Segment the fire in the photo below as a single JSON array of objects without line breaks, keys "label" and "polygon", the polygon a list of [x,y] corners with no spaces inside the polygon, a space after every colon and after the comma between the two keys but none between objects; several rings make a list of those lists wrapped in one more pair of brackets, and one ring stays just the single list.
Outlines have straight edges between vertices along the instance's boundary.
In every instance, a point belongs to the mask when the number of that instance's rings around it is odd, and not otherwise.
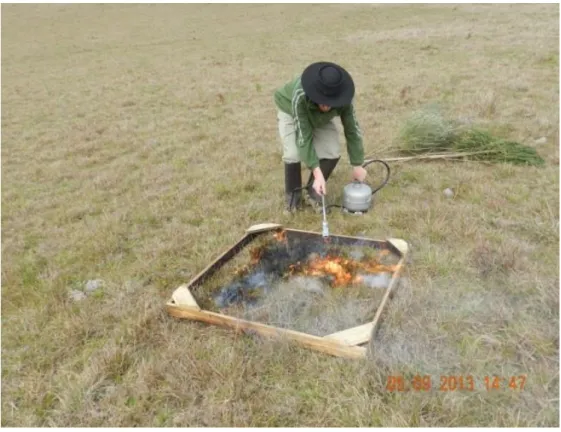
[{"label": "fire", "polygon": [[286,241],[287,237],[286,232],[285,230],[281,230],[273,233],[273,236],[277,241],[282,242]]},{"label": "fire", "polygon": [[302,269],[304,273],[313,276],[330,276],[334,277],[333,284],[337,286],[346,285],[352,280],[351,268],[349,267],[350,261],[337,257],[329,257],[325,258],[318,258],[310,262],[307,268]]},{"label": "fire", "polygon": [[266,250],[262,247],[258,247],[251,250],[250,251],[250,261],[251,265],[254,265],[258,263],[261,259],[265,251]]},{"label": "fire", "polygon": [[298,263],[290,266],[289,273],[292,275],[301,274],[309,276],[328,277],[333,278],[332,283],[335,286],[343,286],[362,282],[362,276],[355,274],[361,271],[368,273],[395,272],[396,265],[383,265],[374,260],[365,262],[339,257],[333,257],[329,256],[325,258],[318,257],[314,258],[306,264]]},{"label": "fire", "polygon": [[[275,248],[269,249],[270,244],[268,242],[263,245],[250,249],[250,263],[237,268],[234,272],[237,277],[245,277],[258,265],[263,262],[267,272],[273,271],[286,277],[300,275],[327,278],[332,286],[339,287],[364,283],[368,275],[379,273],[394,273],[397,266],[383,264],[377,260],[389,254],[389,250],[381,250],[377,252],[377,258],[369,258],[355,259],[341,255],[335,250],[330,250],[326,256],[322,256],[317,253],[313,253],[304,258],[301,254],[299,258],[303,261],[292,261],[289,254],[283,252],[278,254]],[[272,233],[271,238],[282,244],[287,245],[287,233],[283,228]]]}]

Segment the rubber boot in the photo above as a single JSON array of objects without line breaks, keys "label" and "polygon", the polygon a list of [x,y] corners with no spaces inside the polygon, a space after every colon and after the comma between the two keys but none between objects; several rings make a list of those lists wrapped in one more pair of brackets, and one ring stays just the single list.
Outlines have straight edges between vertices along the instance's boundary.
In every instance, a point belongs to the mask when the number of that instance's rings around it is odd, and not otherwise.
[{"label": "rubber boot", "polygon": [[[309,179],[307,183],[307,188],[306,201],[317,213],[322,212],[322,199],[320,195],[313,189],[313,185],[314,179],[313,173],[310,173]],[[334,159],[320,159],[320,168],[322,172],[326,182],[329,178],[334,170],[340,159],[338,158]]]},{"label": "rubber boot", "polygon": [[285,171],[285,213],[292,213],[301,207],[302,190],[301,162],[295,163],[285,163],[284,167]]}]

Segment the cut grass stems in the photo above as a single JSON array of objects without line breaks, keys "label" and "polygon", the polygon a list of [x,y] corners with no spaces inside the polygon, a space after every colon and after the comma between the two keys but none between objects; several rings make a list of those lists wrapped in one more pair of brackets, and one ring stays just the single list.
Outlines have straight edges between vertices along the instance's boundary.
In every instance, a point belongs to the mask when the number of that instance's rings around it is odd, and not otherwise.
[{"label": "cut grass stems", "polygon": [[467,127],[449,119],[445,118],[437,106],[432,105],[414,112],[407,120],[401,130],[400,137],[403,154],[420,154],[436,152],[441,153],[449,151],[454,153],[463,152],[468,158],[499,163],[509,163],[517,165],[524,165],[543,166],[545,162],[538,154],[535,148],[523,145],[517,142],[494,136],[488,131],[472,127]]}]

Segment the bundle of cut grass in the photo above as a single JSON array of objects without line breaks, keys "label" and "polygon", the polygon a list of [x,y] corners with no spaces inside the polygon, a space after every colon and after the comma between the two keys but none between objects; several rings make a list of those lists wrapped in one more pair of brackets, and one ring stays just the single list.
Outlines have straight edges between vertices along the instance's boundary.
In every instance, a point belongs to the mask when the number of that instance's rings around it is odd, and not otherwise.
[{"label": "bundle of cut grass", "polygon": [[402,149],[405,153],[414,154],[438,151],[437,152],[449,150],[457,138],[459,131],[459,126],[442,115],[437,105],[430,105],[422,109],[414,112],[406,121],[401,131],[400,138],[402,145]]},{"label": "bundle of cut grass", "polygon": [[534,148],[516,142],[493,136],[490,132],[475,128],[468,128],[444,117],[437,107],[433,105],[414,113],[405,123],[400,135],[402,146],[402,152],[408,154],[418,154],[432,152],[444,153],[449,152],[464,152],[469,159],[482,160],[498,163],[509,163],[519,165],[525,165],[542,166],[545,162],[538,154]]},{"label": "bundle of cut grass", "polygon": [[476,129],[464,131],[454,142],[452,150],[459,151],[472,152],[476,151],[479,153],[469,156],[474,159],[500,163],[509,163],[517,165],[528,165],[539,166],[544,165],[545,161],[538,154],[535,148],[523,145],[519,143],[492,136],[489,132]]}]

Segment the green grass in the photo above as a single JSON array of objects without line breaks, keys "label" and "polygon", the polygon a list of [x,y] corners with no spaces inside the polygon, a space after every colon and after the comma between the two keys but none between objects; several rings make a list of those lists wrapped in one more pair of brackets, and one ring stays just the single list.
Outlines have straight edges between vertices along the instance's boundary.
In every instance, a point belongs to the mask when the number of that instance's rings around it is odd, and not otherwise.
[{"label": "green grass", "polygon": [[438,106],[431,105],[421,110],[414,112],[407,120],[401,130],[401,134],[400,138],[404,149],[410,153],[437,151],[442,151],[452,148],[459,134],[457,127],[454,123],[443,116]]},{"label": "green grass", "polygon": [[[2,5],[2,426],[559,426],[559,7],[551,4],[371,5],[59,5]],[[385,156],[398,151],[400,133],[409,115],[432,103],[445,104],[448,114],[503,138],[536,148],[545,162],[542,167],[443,161],[393,164],[390,183],[376,195],[373,212],[357,218],[334,211],[329,217],[330,232],[374,238],[401,237],[411,244],[410,262],[375,341],[372,357],[364,361],[345,360],[196,323],[172,320],[163,308],[174,288],[188,281],[256,223],[279,222],[293,228],[321,231],[321,218],[307,211],[294,218],[281,217],[284,179],[272,91],[319,57],[346,65],[355,78],[357,110],[368,155]],[[389,375],[430,375],[437,384],[441,375],[473,376],[479,385],[475,391],[390,392],[385,388]],[[481,386],[485,375],[528,375],[524,390],[487,391]],[[328,184],[328,202],[337,203],[351,173],[346,154]],[[103,279],[104,287],[77,304],[67,296],[91,279]],[[456,193],[450,200],[441,193],[448,186]],[[373,183],[378,174],[374,165],[368,168]]]},{"label": "green grass", "polygon": [[[401,147],[406,154],[459,152],[465,154],[468,159],[523,165],[543,166],[545,162],[533,147],[499,137],[488,131],[471,126],[466,126],[457,121],[445,118],[438,106],[430,105],[413,113],[406,121],[400,132]],[[486,114],[495,113],[495,106],[493,101],[487,109]]]}]

